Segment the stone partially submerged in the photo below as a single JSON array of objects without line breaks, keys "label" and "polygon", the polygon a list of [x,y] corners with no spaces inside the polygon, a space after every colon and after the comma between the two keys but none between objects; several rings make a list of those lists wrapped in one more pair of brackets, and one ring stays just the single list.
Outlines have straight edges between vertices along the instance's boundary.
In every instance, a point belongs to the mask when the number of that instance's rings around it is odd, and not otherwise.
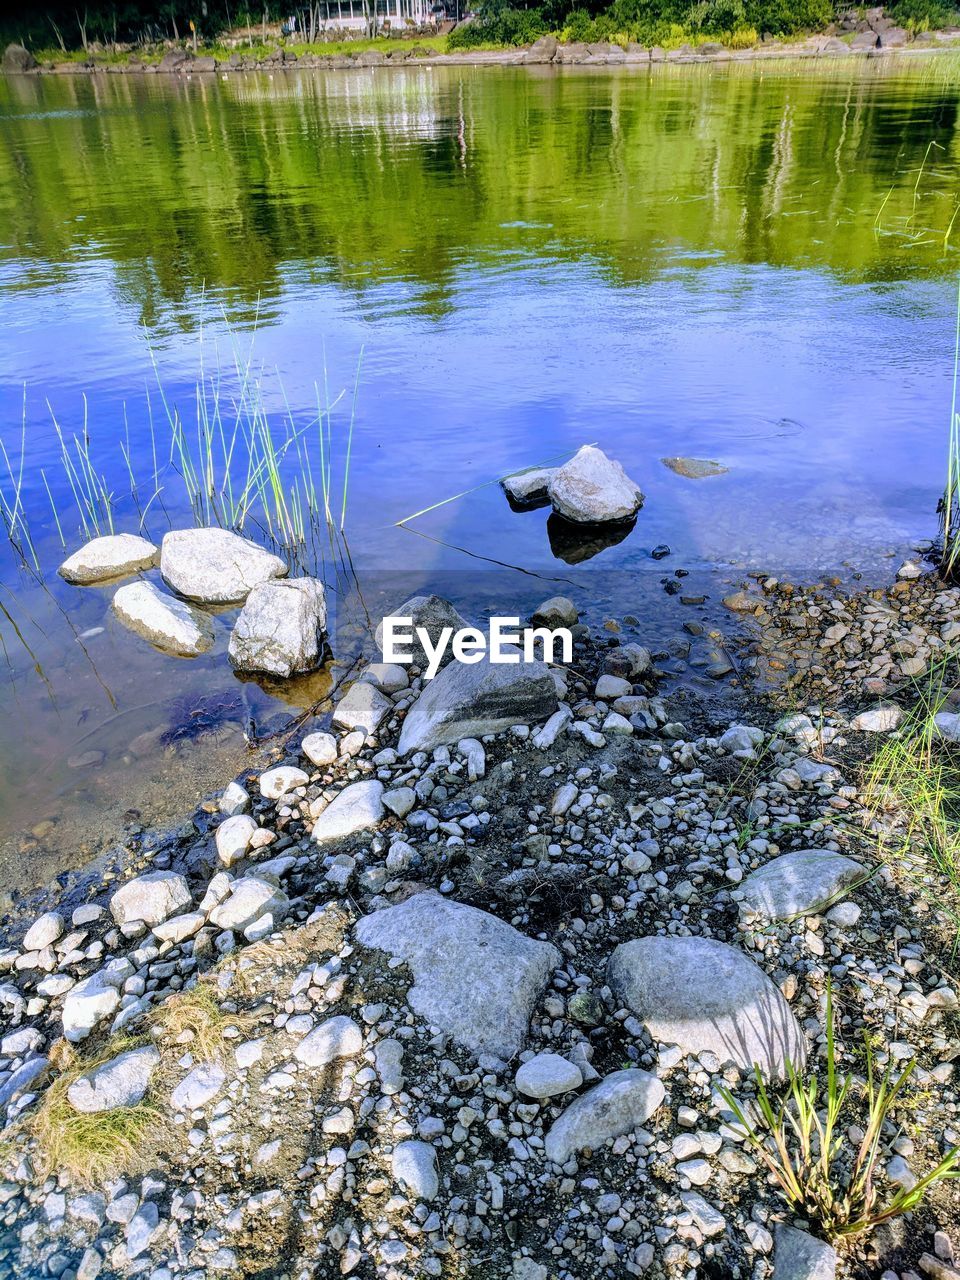
[{"label": "stone partially submerged", "polygon": [[626,474],[621,464],[609,458],[595,446],[583,446],[572,459],[554,472],[549,482],[548,493],[555,512],[569,521],[586,524],[622,523],[633,518],[642,505],[645,497],[639,488]]},{"label": "stone partially submerged", "polygon": [[228,658],[237,670],[270,674],[283,678],[315,669],[323,660],[327,617],[324,586],[317,578],[306,577],[262,582],[252,588],[233,628],[228,647]]},{"label": "stone partially submerged", "polygon": [[161,547],[160,572],[167,585],[186,599],[202,604],[237,604],[243,602],[255,586],[272,579],[285,577],[288,571],[283,560],[230,530],[213,527],[170,531],[164,536]]},{"label": "stone partially submerged", "polygon": [[446,667],[428,684],[408,713],[403,725],[398,745],[400,755],[419,750],[431,750],[438,745],[501,731],[515,724],[529,724],[546,720],[556,711],[558,703],[556,688],[548,667],[543,662],[493,663],[485,657],[481,662],[469,665],[457,662]]},{"label": "stone partially submerged", "polygon": [[364,917],[355,925],[355,937],[363,946],[384,952],[408,965],[415,979],[406,996],[412,1009],[437,1028],[477,1054],[488,1053],[509,1060],[523,1048],[533,1009],[561,958],[554,946],[527,938],[505,922],[485,912],[425,890],[401,904]]},{"label": "stone partially submerged", "polygon": [[511,507],[515,510],[532,510],[549,504],[550,500],[548,489],[556,468],[531,467],[502,478],[499,483],[507,497]]},{"label": "stone partially submerged", "polygon": [[112,604],[113,613],[124,625],[162,650],[183,657],[194,657],[210,649],[214,642],[214,630],[212,620],[200,610],[159,590],[153,583],[141,581],[123,586],[115,594]]},{"label": "stone partially submerged", "polygon": [[744,1071],[751,1071],[756,1063],[766,1076],[784,1076],[788,1061],[800,1068],[807,1054],[803,1033],[783,995],[766,974],[741,951],[715,940],[699,937],[656,937],[640,938],[617,946],[608,965],[608,980],[619,1001],[644,1022],[652,1036],[692,1054],[711,1052],[722,1062],[732,1061]]},{"label": "stone partially submerged", "polygon": [[665,1096],[665,1088],[657,1076],[645,1071],[631,1068],[614,1072],[573,1102],[558,1118],[546,1136],[544,1145],[547,1158],[561,1165],[578,1151],[586,1149],[595,1150],[609,1140],[631,1132],[649,1119],[660,1106]]},{"label": "stone partially submerged", "polygon": [[773,921],[817,913],[825,909],[850,889],[863,882],[869,874],[859,862],[834,852],[818,850],[800,850],[781,855],[749,875],[732,894],[743,914],[757,916]]},{"label": "stone partially submerged", "polygon": [[153,543],[136,535],[123,533],[93,538],[60,565],[58,573],[66,581],[74,585],[91,585],[112,580],[123,576],[152,568],[158,563],[159,551]]}]

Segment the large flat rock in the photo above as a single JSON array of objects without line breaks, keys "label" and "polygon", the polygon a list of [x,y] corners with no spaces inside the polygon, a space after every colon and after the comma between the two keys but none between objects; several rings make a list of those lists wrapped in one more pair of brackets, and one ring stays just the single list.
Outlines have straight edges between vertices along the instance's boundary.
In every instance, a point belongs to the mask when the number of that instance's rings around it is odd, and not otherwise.
[{"label": "large flat rock", "polygon": [[85,1113],[94,1113],[138,1105],[146,1092],[153,1072],[160,1062],[159,1052],[153,1045],[144,1045],[122,1053],[76,1079],[67,1090],[67,1098],[74,1110]]},{"label": "large flat rock", "polygon": [[756,1064],[766,1076],[784,1076],[787,1061],[801,1066],[807,1054],[803,1034],[787,1002],[769,977],[741,951],[713,939],[648,937],[621,944],[615,949],[608,966],[608,980],[618,999],[645,1023],[652,1036],[694,1054],[711,1051],[723,1062],[732,1061],[747,1072]]},{"label": "large flat rock", "polygon": [[595,1150],[609,1140],[630,1132],[647,1121],[659,1107],[665,1097],[665,1088],[657,1076],[642,1070],[630,1068],[614,1072],[573,1102],[557,1119],[546,1136],[545,1151],[549,1160],[562,1164],[578,1151],[586,1149]]},{"label": "large flat rock", "polygon": [[556,711],[558,703],[556,688],[548,667],[543,662],[493,663],[486,658],[470,665],[455,661],[444,668],[427,685],[408,713],[403,725],[398,745],[400,754],[421,750],[429,751],[438,745],[498,732],[518,723],[531,724],[546,720]]},{"label": "large flat rock", "polygon": [[743,913],[774,921],[816,913],[826,908],[851,888],[862,882],[869,874],[859,862],[834,852],[810,849],[783,854],[750,874],[732,894],[738,902]]},{"label": "large flat rock", "polygon": [[354,929],[359,943],[405,961],[415,978],[407,997],[412,1009],[469,1050],[510,1059],[522,1050],[534,1007],[561,958],[554,946],[527,938],[511,926],[490,914],[426,891],[401,904],[362,918]]},{"label": "large flat rock", "polygon": [[113,598],[112,607],[117,618],[128,628],[163,650],[182,657],[194,657],[210,649],[214,642],[214,630],[212,620],[200,610],[158,589],[153,583],[141,581],[121,586]]},{"label": "large flat rock", "polygon": [[228,647],[230,663],[239,670],[272,674],[283,678],[312,670],[321,664],[325,640],[327,613],[323,584],[314,577],[264,581],[252,588],[233,628]]},{"label": "large flat rock", "polygon": [[192,902],[192,896],[185,876],[171,871],[148,872],[123,884],[112,896],[109,903],[114,920],[121,925],[139,921],[151,927],[185,910]]},{"label": "large flat rock", "polygon": [[132,534],[122,533],[97,537],[88,542],[59,566],[58,573],[68,582],[75,585],[90,585],[111,580],[154,567],[160,558],[158,548],[146,539]]},{"label": "large flat rock", "polygon": [[255,586],[268,580],[287,576],[287,566],[281,559],[236,533],[218,528],[197,528],[171,531],[164,536],[161,547],[160,571],[167,585],[186,599],[206,604],[233,604],[243,602]]}]

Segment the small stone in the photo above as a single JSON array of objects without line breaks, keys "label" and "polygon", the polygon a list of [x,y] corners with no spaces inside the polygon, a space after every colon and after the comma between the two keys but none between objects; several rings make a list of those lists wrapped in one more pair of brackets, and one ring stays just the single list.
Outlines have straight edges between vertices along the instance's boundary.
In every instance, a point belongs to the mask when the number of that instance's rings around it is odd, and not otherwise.
[{"label": "small stone", "polygon": [[65,927],[63,919],[57,912],[51,911],[38,918],[31,926],[23,938],[22,947],[24,951],[40,951],[56,942],[62,935]]},{"label": "small stone", "polygon": [[215,1063],[205,1063],[193,1069],[172,1091],[170,1099],[171,1106],[178,1111],[192,1112],[205,1106],[219,1094],[226,1080],[226,1072]]},{"label": "small stone", "polygon": [[325,732],[317,732],[306,736],[302,741],[301,748],[303,753],[315,766],[320,767],[335,763],[338,757],[337,741],[333,735]]},{"label": "small stone", "polygon": [[394,1178],[420,1201],[430,1203],[439,1192],[439,1180],[435,1150],[430,1144],[416,1140],[409,1140],[400,1143],[395,1147],[392,1158],[392,1170]]},{"label": "small stone", "polygon": [[260,793],[267,799],[278,800],[287,792],[305,786],[309,780],[308,775],[301,769],[290,766],[279,766],[261,774],[259,780]]},{"label": "small stone", "polygon": [[223,865],[230,867],[244,856],[257,829],[257,824],[251,816],[240,814],[226,819],[216,830],[215,840],[218,856]]},{"label": "small stone", "polygon": [[516,1075],[516,1086],[518,1091],[529,1097],[544,1099],[579,1088],[583,1079],[580,1069],[561,1056],[553,1053],[541,1053],[521,1065]]},{"label": "small stone", "polygon": [[338,1059],[356,1057],[362,1050],[363,1045],[361,1029],[352,1019],[341,1015],[329,1019],[312,1030],[298,1045],[294,1052],[294,1057],[306,1066],[316,1068],[324,1067]]}]

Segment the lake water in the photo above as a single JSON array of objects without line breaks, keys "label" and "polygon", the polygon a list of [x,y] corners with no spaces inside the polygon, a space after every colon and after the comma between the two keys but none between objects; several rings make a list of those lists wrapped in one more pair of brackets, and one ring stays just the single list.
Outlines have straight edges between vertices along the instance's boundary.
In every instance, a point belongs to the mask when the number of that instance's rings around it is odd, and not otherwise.
[{"label": "lake water", "polygon": [[[118,530],[143,528],[152,538],[192,519],[168,418],[177,416],[196,461],[197,406],[219,406],[228,436],[240,362],[277,439],[296,439],[319,487],[317,406],[330,404],[331,504],[339,524],[347,437],[354,418],[345,521],[353,579],[377,598],[442,580],[466,602],[476,573],[491,574],[505,606],[565,591],[605,613],[638,615],[637,637],[656,640],[679,631],[680,618],[660,579],[679,567],[726,581],[750,570],[811,576],[852,567],[875,573],[934,532],[951,394],[960,198],[960,62],[944,57],[641,69],[445,68],[193,78],[126,76],[10,78],[0,82],[0,435],[21,489],[39,572],[0,544],[0,886],[35,884],[136,824],[190,803],[243,762],[242,730],[318,698],[327,677],[268,691],[234,680],[224,655],[231,615],[219,617],[217,650],[192,664],[159,655],[109,617],[110,589],[70,589],[54,575],[59,560],[84,538],[53,419],[68,443],[82,439]],[[512,469],[564,457],[588,441],[619,459],[648,496],[635,528],[615,546],[581,548],[560,545],[543,511],[513,514],[493,480]],[[661,464],[668,454],[715,459],[727,474],[688,480]],[[332,581],[334,560],[320,536],[300,558]],[[252,510],[245,532],[266,539],[264,511]],[[302,470],[288,446],[284,485]],[[395,522],[462,492],[400,529]],[[665,562],[648,555],[661,542],[673,550]]]}]

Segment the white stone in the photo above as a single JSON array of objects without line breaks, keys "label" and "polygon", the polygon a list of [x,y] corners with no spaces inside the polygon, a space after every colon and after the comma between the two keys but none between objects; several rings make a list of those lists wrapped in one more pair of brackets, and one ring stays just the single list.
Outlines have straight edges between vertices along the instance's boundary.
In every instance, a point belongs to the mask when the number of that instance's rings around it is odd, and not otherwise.
[{"label": "white stone", "polygon": [[204,1107],[219,1094],[226,1080],[226,1072],[216,1063],[203,1063],[192,1070],[173,1090],[170,1097],[170,1106],[177,1111],[190,1112]]},{"label": "white stone", "polygon": [[228,645],[228,656],[232,665],[239,670],[266,673],[282,678],[316,669],[323,661],[327,617],[324,587],[318,579],[306,577],[280,581],[274,580],[259,583],[252,588],[236,621]]},{"label": "white stone", "polygon": [[356,832],[375,828],[383,818],[383,784],[378,781],[369,779],[346,786],[323,811],[316,820],[312,832],[314,840],[321,844],[346,837]]},{"label": "white stone", "polygon": [[210,922],[221,929],[243,931],[262,916],[269,914],[277,921],[283,918],[289,907],[289,900],[282,890],[252,874],[233,881],[229,894],[209,912]]},{"label": "white stone", "polygon": [[393,703],[374,683],[360,680],[354,683],[335,709],[332,719],[336,726],[349,730],[361,729],[366,734],[375,734],[382,721],[393,711]]},{"label": "white stone", "polygon": [[62,1011],[62,1021],[64,1036],[70,1043],[76,1043],[88,1036],[99,1023],[112,1016],[120,1005],[120,993],[112,975],[103,970],[99,970],[75,985],[67,994]]},{"label": "white stone", "polygon": [[518,506],[532,506],[538,504],[545,504],[548,500],[548,487],[556,468],[531,467],[502,478],[499,483],[507,496]]},{"label": "white stone", "polygon": [[609,459],[599,448],[584,445],[571,460],[556,470],[549,482],[548,495],[555,511],[567,520],[591,524],[626,521],[632,518],[642,505],[644,497],[637,485],[629,479],[620,463]]},{"label": "white stone", "polygon": [[435,1149],[428,1143],[416,1140],[409,1140],[400,1143],[394,1148],[392,1159],[392,1172],[395,1180],[419,1201],[430,1203],[439,1192],[439,1179]]},{"label": "white stone", "polygon": [[774,1228],[775,1246],[773,1280],[835,1280],[838,1259],[835,1249],[830,1245],[797,1228],[778,1222]]},{"label": "white stone", "polygon": [[340,1015],[326,1020],[311,1031],[301,1040],[294,1051],[294,1057],[308,1067],[322,1068],[339,1059],[356,1057],[363,1049],[362,1032],[356,1022],[346,1016]]},{"label": "white stone", "polygon": [[595,696],[599,699],[610,701],[622,696],[630,696],[632,692],[632,684],[628,680],[609,674],[602,674],[597,681],[595,688]]},{"label": "white stone", "polygon": [[146,570],[156,565],[158,558],[158,549],[154,544],[136,535],[121,533],[94,538],[73,554],[59,567],[58,573],[68,582],[75,585],[88,585],[108,581],[128,574]]},{"label": "white stone", "polygon": [[149,1085],[150,1079],[160,1060],[160,1054],[154,1046],[146,1045],[120,1054],[74,1081],[68,1088],[67,1097],[72,1107],[78,1112],[93,1113],[134,1106],[141,1101]]},{"label": "white stone", "polygon": [[242,813],[249,807],[250,801],[249,792],[235,780],[226,787],[220,797],[219,806],[220,811],[229,816],[235,816]]},{"label": "white stone", "polygon": [[657,1077],[645,1071],[630,1068],[613,1073],[574,1101],[557,1119],[546,1136],[544,1147],[547,1158],[561,1165],[578,1151],[585,1149],[596,1150],[609,1140],[631,1132],[645,1123],[658,1109],[665,1097],[665,1088]]},{"label": "white stone", "polygon": [[304,737],[301,744],[301,749],[303,753],[311,763],[318,767],[335,763],[338,757],[337,739],[331,734],[324,732],[315,732]]},{"label": "white stone", "polygon": [[287,575],[287,567],[283,561],[240,535],[220,528],[200,528],[171,531],[164,536],[161,548],[160,568],[162,577],[171,588],[186,599],[209,604],[234,604],[245,600],[253,587],[264,581]]},{"label": "white stone", "polygon": [[160,649],[181,657],[194,657],[210,649],[214,642],[214,630],[212,620],[200,610],[162,591],[151,582],[139,581],[119,588],[113,597],[112,606],[113,612],[124,625]]},{"label": "white stone", "polygon": [[62,917],[56,912],[51,911],[46,913],[37,919],[28,930],[23,939],[22,948],[25,952],[42,950],[57,941],[64,932],[65,925]]},{"label": "white stone", "polygon": [[582,1073],[578,1067],[561,1056],[553,1053],[541,1053],[522,1064],[516,1074],[515,1083],[519,1092],[529,1097],[544,1099],[579,1088],[583,1081]]},{"label": "white stone", "polygon": [[851,720],[850,727],[855,730],[873,733],[886,733],[891,732],[897,728],[903,719],[903,710],[895,704],[889,704],[876,707],[860,713]]},{"label": "white stone", "polygon": [[261,794],[267,799],[276,800],[280,798],[287,792],[306,785],[309,780],[308,774],[299,768],[288,766],[279,766],[263,772],[259,778],[259,786]]},{"label": "white stone", "polygon": [[374,684],[383,692],[387,694],[395,693],[407,688],[409,684],[409,677],[405,667],[392,663],[370,663],[362,672],[359,678],[361,681]]},{"label": "white stone", "polygon": [[115,921],[121,925],[139,921],[150,927],[180,913],[193,902],[185,876],[171,871],[157,871],[145,874],[126,883],[112,895],[110,902],[110,910]]},{"label": "white stone", "polygon": [[829,851],[806,849],[781,855],[750,874],[731,894],[744,914],[758,916],[770,921],[782,920],[821,912],[850,889],[863,882],[869,875],[861,864],[840,854]]},{"label": "white stone", "polygon": [[226,819],[216,830],[215,841],[219,859],[225,866],[230,867],[245,855],[254,834],[258,830],[256,821],[248,815],[240,814]]}]

